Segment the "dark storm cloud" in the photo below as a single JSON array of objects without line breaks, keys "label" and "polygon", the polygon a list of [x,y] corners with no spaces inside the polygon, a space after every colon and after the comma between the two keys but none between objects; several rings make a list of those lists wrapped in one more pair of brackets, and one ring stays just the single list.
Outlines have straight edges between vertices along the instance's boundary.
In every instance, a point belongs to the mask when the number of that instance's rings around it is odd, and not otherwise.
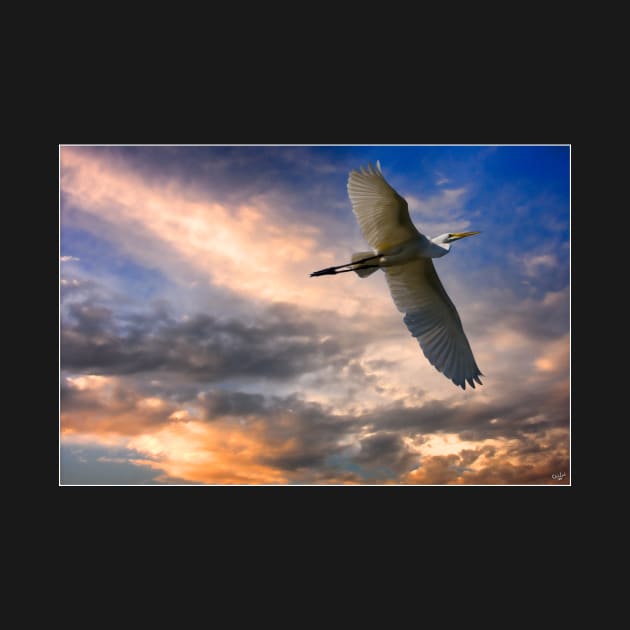
[{"label": "dark storm cloud", "polygon": [[344,365],[359,352],[332,338],[322,338],[315,323],[304,316],[297,308],[286,305],[274,306],[261,317],[246,321],[234,319],[223,320],[201,313],[185,321],[175,319],[166,304],[155,305],[152,310],[141,313],[116,315],[106,307],[88,302],[69,303],[62,319],[61,342],[62,368],[99,374],[128,374],[158,371],[175,372],[203,380],[227,379],[233,377],[263,377],[275,379],[290,379],[300,374],[314,371],[326,365]]},{"label": "dark storm cloud", "polygon": [[272,403],[272,410],[265,423],[265,436],[273,445],[283,446],[281,454],[265,459],[265,463],[290,471],[296,471],[313,468],[328,468],[327,459],[344,452],[348,448],[342,444],[345,438],[354,434],[359,430],[361,417],[333,414],[331,409],[316,403],[306,402],[293,396],[284,399],[275,397]]},{"label": "dark storm cloud", "polygon": [[93,306],[84,302],[83,304],[71,304],[69,308],[70,315],[76,323],[76,327],[86,336],[95,335],[109,328],[112,320],[112,311],[102,306]]},{"label": "dark storm cloud", "polygon": [[519,390],[516,388],[489,402],[468,399],[465,405],[454,406],[442,401],[431,401],[417,407],[405,407],[398,405],[379,409],[369,413],[366,418],[374,428],[379,428],[400,431],[407,435],[437,433],[456,433],[462,440],[477,441],[492,438],[514,438],[529,434],[536,434],[551,428],[568,426],[568,402],[565,395],[557,396],[553,393],[545,390],[533,393],[528,389]]},{"label": "dark storm cloud", "polygon": [[418,455],[410,451],[399,434],[391,432],[381,432],[364,438],[360,442],[360,453],[353,457],[353,461],[364,466],[382,469],[387,472],[387,476],[391,477],[393,473],[400,475],[412,469],[418,465]]},{"label": "dark storm cloud", "polygon": [[208,392],[202,392],[199,397],[209,419],[216,416],[230,415],[235,416],[255,414],[260,415],[266,415],[268,408],[266,398],[260,394],[253,394],[241,392],[232,392],[219,389],[215,389]]}]

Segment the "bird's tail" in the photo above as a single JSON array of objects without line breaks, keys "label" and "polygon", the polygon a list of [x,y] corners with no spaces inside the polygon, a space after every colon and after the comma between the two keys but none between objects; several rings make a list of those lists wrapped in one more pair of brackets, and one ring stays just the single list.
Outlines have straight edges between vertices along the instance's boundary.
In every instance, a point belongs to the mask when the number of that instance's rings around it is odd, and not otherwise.
[{"label": "bird's tail", "polygon": [[[362,279],[369,276],[379,268],[375,266],[376,267],[372,267],[361,269],[361,268],[354,270]],[[374,256],[374,252],[370,251],[366,252],[362,252],[354,253],[351,258],[352,262],[353,262]]]}]

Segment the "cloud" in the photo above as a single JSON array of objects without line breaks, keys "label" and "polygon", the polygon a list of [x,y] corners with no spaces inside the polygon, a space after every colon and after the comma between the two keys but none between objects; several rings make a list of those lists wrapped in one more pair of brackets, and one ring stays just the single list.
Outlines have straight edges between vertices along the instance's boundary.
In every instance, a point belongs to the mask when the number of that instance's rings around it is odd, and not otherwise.
[{"label": "cloud", "polygon": [[341,239],[334,245],[322,237],[323,233],[339,232],[340,222],[325,214],[289,208],[287,200],[274,193],[258,194],[247,200],[240,199],[236,204],[222,203],[201,196],[201,191],[185,188],[178,182],[157,180],[149,183],[136,174],[123,171],[119,162],[98,158],[93,154],[66,148],[62,152],[62,222],[67,225],[74,225],[116,243],[126,255],[145,265],[158,268],[179,283],[188,283],[199,278],[255,301],[300,303],[314,306],[324,303],[335,303],[341,312],[357,312],[362,303],[344,289],[347,280],[335,283],[311,282],[307,293],[303,289],[311,271],[346,258],[355,245]]},{"label": "cloud", "polygon": [[[170,477],[205,483],[382,483],[396,479],[406,483],[503,483],[551,483],[550,470],[568,469],[568,384],[532,397],[530,388],[516,386],[497,401],[472,400],[465,404],[439,401],[424,401],[414,406],[385,406],[366,412],[337,414],[332,407],[307,401],[295,394],[284,397],[206,387],[202,384],[190,391],[187,400],[179,401],[148,395],[146,382],[135,386],[127,379],[91,375],[65,378],[62,394],[62,428],[66,437],[91,434],[93,442],[104,441],[139,452],[140,456],[128,459],[136,465],[162,470]],[[231,477],[228,469],[238,460],[243,464]],[[443,451],[446,438],[451,452],[442,454],[434,450]]]},{"label": "cloud", "polygon": [[[558,291],[550,291],[545,293],[542,299],[528,298],[518,301],[514,300],[510,303],[495,303],[497,322],[504,330],[511,330],[527,338],[546,340],[562,337],[568,332],[569,300],[569,291],[568,287]],[[490,326],[490,332],[496,331],[496,326]]]},{"label": "cloud", "polygon": [[376,469],[385,478],[400,475],[418,467],[418,455],[410,449],[408,445],[398,433],[382,431],[368,436],[359,441],[360,452],[352,460],[370,469]]},{"label": "cloud", "polygon": [[[545,463],[543,453],[531,469],[514,464],[525,458],[525,452],[510,453],[511,467],[502,468],[487,460],[483,469],[471,467],[486,446],[507,457],[507,444],[525,443],[531,449],[550,432],[559,431],[568,440],[568,338],[565,332],[568,291],[547,294],[542,300],[483,300],[483,310],[472,310],[471,320],[479,331],[482,348],[492,346],[495,360],[489,362],[490,386],[472,396],[457,396],[425,362],[402,326],[377,325],[378,316],[359,319],[278,303],[248,317],[219,318],[199,313],[180,318],[165,300],[141,309],[113,309],[109,298],[92,286],[91,292],[74,295],[64,306],[62,321],[62,365],[67,375],[62,384],[62,426],[65,438],[89,434],[96,445],[116,434],[126,436],[123,446],[138,452],[133,465],[151,467],[163,483],[177,478],[201,483],[230,483],[228,468],[237,460],[187,455],[184,446],[201,435],[211,444],[242,443],[248,462],[230,482],[240,483],[421,483],[466,483],[473,478],[480,483],[497,483],[504,472],[506,479],[540,479],[545,466],[557,467],[562,462]],[[290,395],[269,394],[261,383],[286,382]],[[423,374],[430,374],[443,388],[429,386],[430,393],[413,383]],[[454,441],[454,452],[430,454],[429,449],[440,449],[442,437]],[[487,321],[490,308],[497,318],[488,328],[475,321]],[[259,391],[248,391],[224,385],[231,381]],[[495,361],[505,353],[505,366]],[[168,445],[169,439],[180,445],[179,449]],[[188,422],[186,430],[176,423]],[[391,321],[399,323],[395,312]]]},{"label": "cloud", "polygon": [[422,198],[415,195],[405,194],[411,216],[421,232],[431,237],[451,231],[462,230],[470,226],[469,219],[462,212],[469,190],[465,187],[457,188],[443,188],[433,195]]},{"label": "cloud", "polygon": [[133,435],[146,431],[151,431],[158,425],[168,423],[170,415],[179,410],[180,406],[176,403],[162,398],[146,396],[131,383],[115,377],[105,377],[97,375],[75,377],[66,377],[62,379],[60,388],[62,432],[67,434],[87,432],[97,435],[113,434],[122,435]]},{"label": "cloud", "polygon": [[252,394],[244,392],[231,392],[219,389],[214,389],[209,391],[200,393],[199,398],[206,412],[206,417],[211,419],[215,417],[226,416],[240,416],[254,414],[259,415],[266,410],[266,398],[260,394]]},{"label": "cloud", "polygon": [[253,426],[247,432],[238,427],[225,423],[209,425],[193,421],[172,423],[149,436],[139,436],[129,441],[129,446],[140,453],[140,457],[134,460],[137,465],[146,466],[165,472],[168,477],[185,479],[191,482],[210,484],[282,484],[287,482],[287,477],[278,469],[261,463],[260,458],[262,452],[268,450],[269,446],[259,439]]},{"label": "cloud", "polygon": [[81,259],[80,258],[72,256],[66,255],[65,256],[61,256],[60,259],[61,262],[69,262],[78,261]]},{"label": "cloud", "polygon": [[469,400],[464,406],[438,401],[428,402],[419,407],[403,408],[396,406],[379,412],[377,417],[373,416],[375,425],[403,431],[424,434],[442,433],[455,434],[463,441],[478,441],[495,438],[519,438],[529,434],[535,434],[552,428],[568,426],[568,413],[566,393],[559,397],[552,391],[533,396],[514,388],[509,395],[489,402],[480,400]]},{"label": "cloud", "polygon": [[180,320],[169,313],[168,305],[162,304],[147,313],[115,314],[107,307],[87,302],[70,302],[62,321],[61,341],[62,367],[69,370],[80,370],[96,374],[131,374],[140,372],[169,371],[205,380],[227,379],[233,377],[253,377],[274,379],[288,379],[329,366],[340,369],[362,350],[352,345],[352,340],[357,338],[357,332],[350,331],[344,342],[318,329],[315,317],[309,317],[292,306],[277,304],[248,321],[241,319],[219,319],[209,315],[199,314]]},{"label": "cloud", "polygon": [[557,265],[557,261],[554,255],[548,254],[541,255],[537,255],[529,257],[525,257],[521,260],[524,267],[524,273],[526,276],[534,278]]}]

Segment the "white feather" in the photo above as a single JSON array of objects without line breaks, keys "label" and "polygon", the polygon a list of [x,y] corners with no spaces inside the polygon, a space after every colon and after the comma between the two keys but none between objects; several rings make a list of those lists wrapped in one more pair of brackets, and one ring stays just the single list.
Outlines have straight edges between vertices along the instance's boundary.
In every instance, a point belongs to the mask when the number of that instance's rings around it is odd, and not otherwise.
[{"label": "white feather", "polygon": [[410,219],[407,202],[387,183],[380,169],[380,165],[377,161],[377,171],[370,164],[367,170],[361,167],[361,172],[354,170],[350,172],[347,187],[353,211],[358,221],[362,234],[371,247],[380,252],[387,248],[418,237],[420,235]]}]

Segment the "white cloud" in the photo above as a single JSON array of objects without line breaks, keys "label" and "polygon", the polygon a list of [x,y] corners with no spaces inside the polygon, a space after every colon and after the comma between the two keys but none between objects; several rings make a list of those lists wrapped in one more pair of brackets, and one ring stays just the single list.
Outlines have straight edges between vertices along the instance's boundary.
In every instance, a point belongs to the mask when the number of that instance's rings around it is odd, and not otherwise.
[{"label": "white cloud", "polygon": [[[461,215],[468,190],[465,186],[459,188],[443,188],[437,194],[424,198],[407,194],[403,195],[407,201],[412,219],[422,233],[433,236],[446,232],[467,229],[470,225],[470,221]],[[465,213],[468,217],[471,212]]]},{"label": "white cloud", "polygon": [[521,261],[524,267],[524,272],[527,277],[536,277],[545,272],[545,270],[550,269],[557,265],[557,260],[552,254],[544,254],[531,257],[524,257]]},{"label": "white cloud", "polygon": [[71,256],[65,255],[67,256],[61,256],[60,259],[61,262],[70,262],[77,261],[81,260],[77,257]]},{"label": "white cloud", "polygon": [[442,189],[435,195],[425,198],[421,198],[411,195],[404,196],[408,202],[410,211],[424,217],[431,218],[440,218],[445,213],[451,212],[461,209],[463,205],[464,197],[467,191],[466,187],[454,188]]}]

